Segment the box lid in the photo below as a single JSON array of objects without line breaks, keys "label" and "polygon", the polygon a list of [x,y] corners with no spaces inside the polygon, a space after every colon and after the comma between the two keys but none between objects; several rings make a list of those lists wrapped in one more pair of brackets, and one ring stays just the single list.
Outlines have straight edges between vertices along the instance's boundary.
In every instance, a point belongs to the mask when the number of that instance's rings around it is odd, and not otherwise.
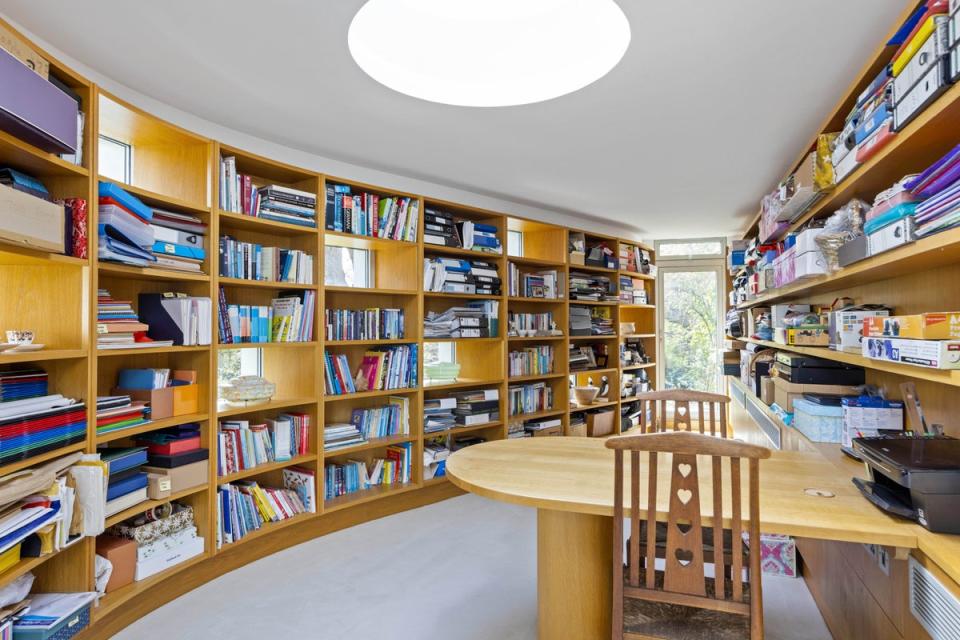
[{"label": "box lid", "polygon": [[819,417],[842,418],[842,407],[838,406],[833,406],[818,404],[801,398],[793,400],[793,408],[796,413],[803,413]]}]

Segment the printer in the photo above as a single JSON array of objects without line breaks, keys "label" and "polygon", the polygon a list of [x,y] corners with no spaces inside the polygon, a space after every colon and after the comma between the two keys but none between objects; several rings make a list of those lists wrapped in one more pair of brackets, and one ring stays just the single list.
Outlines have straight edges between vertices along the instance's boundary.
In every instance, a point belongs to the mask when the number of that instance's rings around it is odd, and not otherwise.
[{"label": "printer", "polygon": [[853,482],[867,499],[885,511],[917,522],[933,532],[960,534],[960,440],[941,435],[910,436],[905,435],[853,438],[853,450],[864,460],[870,479],[853,478]]}]

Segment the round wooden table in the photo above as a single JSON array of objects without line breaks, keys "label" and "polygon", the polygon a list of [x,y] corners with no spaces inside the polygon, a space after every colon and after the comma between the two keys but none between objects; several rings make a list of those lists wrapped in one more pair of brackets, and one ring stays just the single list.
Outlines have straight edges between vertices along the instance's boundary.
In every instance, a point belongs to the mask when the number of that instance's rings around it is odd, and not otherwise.
[{"label": "round wooden table", "polygon": [[[446,462],[446,473],[455,485],[478,496],[538,508],[538,627],[540,640],[596,640],[609,637],[611,614],[614,456],[601,439],[569,437],[544,437],[493,441],[468,447],[452,454]],[[817,452],[776,451],[760,465],[760,531],[839,541],[870,543],[905,548],[917,548],[917,527],[889,517],[862,498],[845,473]],[[703,525],[712,525],[711,474],[700,472]],[[668,495],[658,497],[658,518],[667,516]],[[661,486],[668,486],[669,465],[658,465]],[[811,487],[833,495],[828,498],[808,494]],[[647,509],[645,498],[641,497],[640,509]]]}]

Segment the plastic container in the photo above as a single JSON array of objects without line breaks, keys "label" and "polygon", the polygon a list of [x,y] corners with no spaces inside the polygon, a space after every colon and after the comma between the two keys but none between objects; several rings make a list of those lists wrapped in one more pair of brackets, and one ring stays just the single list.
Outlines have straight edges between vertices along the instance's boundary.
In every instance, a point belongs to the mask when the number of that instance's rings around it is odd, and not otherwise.
[{"label": "plastic container", "polygon": [[843,411],[841,406],[824,406],[801,398],[793,401],[794,417],[793,426],[813,442],[838,443],[842,442],[843,428],[843,421],[842,417]]}]

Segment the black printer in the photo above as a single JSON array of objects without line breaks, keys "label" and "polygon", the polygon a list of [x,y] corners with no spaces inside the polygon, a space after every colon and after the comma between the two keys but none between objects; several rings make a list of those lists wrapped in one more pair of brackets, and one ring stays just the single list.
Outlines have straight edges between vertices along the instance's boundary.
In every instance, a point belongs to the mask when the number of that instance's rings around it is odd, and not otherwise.
[{"label": "black printer", "polygon": [[870,479],[853,478],[853,482],[867,499],[887,512],[916,521],[932,532],[960,534],[960,440],[942,435],[915,436],[901,435],[853,438],[853,449],[865,462]]}]

